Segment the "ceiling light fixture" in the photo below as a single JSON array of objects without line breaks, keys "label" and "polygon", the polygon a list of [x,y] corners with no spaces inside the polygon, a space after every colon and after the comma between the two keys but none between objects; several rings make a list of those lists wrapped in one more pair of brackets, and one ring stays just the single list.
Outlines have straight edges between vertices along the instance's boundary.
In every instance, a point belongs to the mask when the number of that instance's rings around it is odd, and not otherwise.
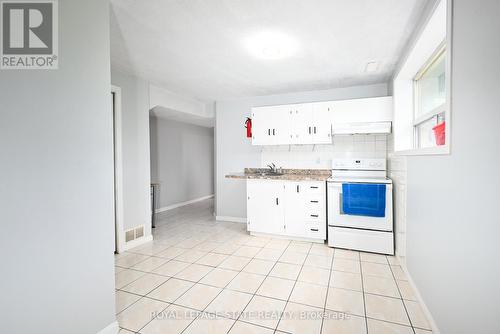
[{"label": "ceiling light fixture", "polygon": [[297,51],[297,44],[295,40],[289,36],[280,32],[272,31],[265,31],[253,35],[246,39],[245,45],[249,52],[259,59],[280,59],[292,56]]}]

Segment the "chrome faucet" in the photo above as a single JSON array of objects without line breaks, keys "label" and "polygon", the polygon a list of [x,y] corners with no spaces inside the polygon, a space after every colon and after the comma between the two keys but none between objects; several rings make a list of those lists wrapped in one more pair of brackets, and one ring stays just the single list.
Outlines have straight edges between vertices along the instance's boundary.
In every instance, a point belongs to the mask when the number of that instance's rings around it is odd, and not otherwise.
[{"label": "chrome faucet", "polygon": [[270,168],[270,172],[273,173],[277,173],[277,171],[276,167],[274,163],[270,163],[272,164],[269,164],[266,166]]}]

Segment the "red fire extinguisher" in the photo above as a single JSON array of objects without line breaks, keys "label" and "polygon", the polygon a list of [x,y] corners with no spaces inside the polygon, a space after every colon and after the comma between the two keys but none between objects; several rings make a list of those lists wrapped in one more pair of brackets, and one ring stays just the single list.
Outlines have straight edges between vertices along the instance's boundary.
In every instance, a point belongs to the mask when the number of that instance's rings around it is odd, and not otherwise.
[{"label": "red fire extinguisher", "polygon": [[246,134],[247,138],[252,138],[252,122],[251,118],[248,118],[248,116],[245,122]]}]

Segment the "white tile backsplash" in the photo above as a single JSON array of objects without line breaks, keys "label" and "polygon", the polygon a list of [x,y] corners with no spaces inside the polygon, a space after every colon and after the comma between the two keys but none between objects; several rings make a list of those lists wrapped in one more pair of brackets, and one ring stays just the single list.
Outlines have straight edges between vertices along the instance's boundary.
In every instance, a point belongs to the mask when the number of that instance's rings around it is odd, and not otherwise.
[{"label": "white tile backsplash", "polygon": [[323,168],[330,169],[332,159],[337,158],[387,158],[387,135],[347,135],[345,136],[335,136],[333,139],[333,144],[323,145],[292,145],[270,146],[263,146],[261,153],[261,167],[265,167],[272,162],[278,167],[289,168]]}]

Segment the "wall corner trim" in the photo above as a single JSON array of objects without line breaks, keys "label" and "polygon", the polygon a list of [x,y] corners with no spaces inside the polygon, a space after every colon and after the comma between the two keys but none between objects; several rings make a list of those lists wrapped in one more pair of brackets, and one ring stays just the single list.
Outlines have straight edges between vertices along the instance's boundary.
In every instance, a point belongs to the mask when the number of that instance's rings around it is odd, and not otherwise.
[{"label": "wall corner trim", "polygon": [[156,210],[155,209],[155,213],[159,213],[170,210],[187,205],[191,204],[208,199],[212,198],[214,197],[214,194],[198,198],[183,202],[176,203],[168,206],[162,207]]},{"label": "wall corner trim", "polygon": [[425,303],[420,292],[417,287],[413,279],[410,274],[406,265],[406,261],[404,261],[398,256],[396,256],[404,272],[405,273],[418,301],[421,307],[423,312],[427,319],[432,330],[432,334],[441,334],[441,333],[429,309]]},{"label": "wall corner trim", "polygon": [[103,329],[96,333],[99,334],[117,334],[119,331],[119,326],[117,321],[114,321],[114,322],[110,324]]},{"label": "wall corner trim", "polygon": [[247,218],[239,217],[221,216],[216,216],[216,221],[230,222],[243,223],[247,224]]}]

